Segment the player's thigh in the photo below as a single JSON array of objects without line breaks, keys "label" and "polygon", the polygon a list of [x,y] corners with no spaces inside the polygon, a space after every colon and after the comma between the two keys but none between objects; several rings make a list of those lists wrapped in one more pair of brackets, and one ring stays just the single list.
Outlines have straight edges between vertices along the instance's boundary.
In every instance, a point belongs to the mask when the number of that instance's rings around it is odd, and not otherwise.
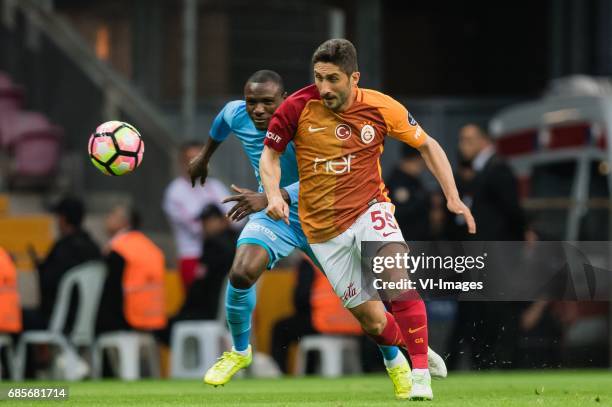
[{"label": "player's thigh", "polygon": [[[355,246],[361,251],[363,242],[372,242],[369,244],[377,244],[378,248],[376,252],[376,256],[390,257],[395,259],[399,254],[400,258],[409,253],[408,247],[404,241],[403,235],[393,214],[394,210],[393,204],[386,202],[381,202],[373,205],[358,219],[355,225],[356,240],[359,242]],[[387,282],[399,282],[409,278],[407,270],[402,267],[386,267],[382,274],[376,276]],[[394,290],[385,298],[392,298],[404,292],[404,290]]]},{"label": "player's thigh", "polygon": [[246,244],[260,246],[267,251],[269,258],[266,268],[272,268],[280,259],[289,255],[296,247],[300,247],[302,243],[295,230],[281,220],[276,221],[270,218],[264,213],[260,212],[251,216],[248,223],[243,229],[237,243],[239,247]]},{"label": "player's thigh", "polygon": [[322,268],[337,296],[342,300],[344,307],[349,308],[353,308],[361,304],[367,300],[363,295],[361,275],[361,262],[360,255],[354,246],[355,242],[354,236],[351,230],[348,230],[327,242],[311,244],[310,247]]}]

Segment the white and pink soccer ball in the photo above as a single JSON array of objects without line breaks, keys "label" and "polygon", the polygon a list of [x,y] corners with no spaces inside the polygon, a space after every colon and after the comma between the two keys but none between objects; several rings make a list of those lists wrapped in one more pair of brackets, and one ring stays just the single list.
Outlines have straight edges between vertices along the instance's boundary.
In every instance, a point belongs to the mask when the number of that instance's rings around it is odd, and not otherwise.
[{"label": "white and pink soccer ball", "polygon": [[144,150],[144,144],[139,133],[134,127],[127,123],[119,121],[108,121],[97,127],[95,133],[91,135],[88,146],[88,150],[91,161],[103,174],[118,176],[126,174],[136,169],[142,161]]}]

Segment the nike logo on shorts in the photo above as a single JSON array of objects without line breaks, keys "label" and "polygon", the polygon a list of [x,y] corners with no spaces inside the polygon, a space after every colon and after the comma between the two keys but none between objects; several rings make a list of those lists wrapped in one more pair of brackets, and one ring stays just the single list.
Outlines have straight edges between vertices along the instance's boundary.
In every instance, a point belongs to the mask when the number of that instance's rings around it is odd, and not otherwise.
[{"label": "nike logo on shorts", "polygon": [[395,233],[398,233],[395,231],[391,232],[387,232],[382,234],[384,236],[382,237],[387,237]]}]

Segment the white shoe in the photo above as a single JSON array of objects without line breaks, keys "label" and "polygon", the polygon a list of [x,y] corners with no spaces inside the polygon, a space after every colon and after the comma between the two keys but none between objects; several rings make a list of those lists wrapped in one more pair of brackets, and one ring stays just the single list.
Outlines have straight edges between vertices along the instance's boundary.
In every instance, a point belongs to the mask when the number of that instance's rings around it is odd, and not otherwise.
[{"label": "white shoe", "polygon": [[447,368],[443,359],[443,358],[430,348],[428,348],[428,366],[431,377],[438,378],[447,378]]},{"label": "white shoe", "polygon": [[412,369],[412,387],[409,399],[415,401],[422,401],[433,400],[433,393],[431,387],[431,377],[429,371],[425,369]]}]

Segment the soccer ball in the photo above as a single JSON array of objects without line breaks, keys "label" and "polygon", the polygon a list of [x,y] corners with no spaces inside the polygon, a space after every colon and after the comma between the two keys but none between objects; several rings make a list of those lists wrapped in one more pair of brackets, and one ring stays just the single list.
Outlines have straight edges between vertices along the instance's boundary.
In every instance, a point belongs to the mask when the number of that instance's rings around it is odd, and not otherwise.
[{"label": "soccer ball", "polygon": [[90,158],[95,167],[99,169],[103,174],[108,175],[118,176],[126,174],[132,171],[138,167],[142,161],[144,150],[144,144],[139,133],[134,127],[127,123],[119,121],[108,121],[97,127],[95,133],[91,135],[88,146],[88,150]]}]

